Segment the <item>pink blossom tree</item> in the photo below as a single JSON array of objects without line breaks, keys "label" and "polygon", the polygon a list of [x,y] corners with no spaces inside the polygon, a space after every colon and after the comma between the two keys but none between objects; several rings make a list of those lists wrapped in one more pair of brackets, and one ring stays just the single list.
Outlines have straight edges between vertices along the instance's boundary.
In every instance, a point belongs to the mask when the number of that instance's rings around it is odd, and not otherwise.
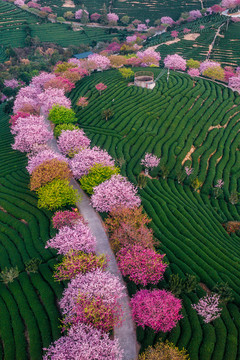
[{"label": "pink blossom tree", "polygon": [[52,218],[53,227],[59,230],[61,227],[66,226],[70,227],[74,225],[80,220],[84,223],[83,218],[78,211],[72,211],[67,210],[63,211],[57,211]]},{"label": "pink blossom tree", "polygon": [[167,332],[171,330],[175,327],[177,323],[183,316],[179,313],[182,307],[181,300],[177,298],[169,291],[163,290],[153,289],[155,290],[141,290],[136,293],[132,298],[130,303],[132,310],[133,318],[136,322],[138,326],[144,327],[147,326],[158,332],[160,331]]},{"label": "pink blossom tree", "polygon": [[14,3],[15,5],[20,6],[26,5],[25,4],[24,0],[15,0]]},{"label": "pink blossom tree", "polygon": [[202,16],[202,15],[200,11],[201,10],[193,10],[189,12],[189,16],[195,20],[198,18],[201,18]]},{"label": "pink blossom tree", "polygon": [[149,66],[153,64],[154,65],[159,66],[159,62],[161,58],[160,53],[155,51],[151,49],[147,49],[143,51],[138,51],[136,55],[141,61],[142,66]]},{"label": "pink blossom tree", "polygon": [[48,149],[45,149],[42,151],[37,152],[37,154],[33,154],[33,155],[29,157],[28,164],[26,168],[31,175],[35,168],[44,162],[49,160],[56,159],[60,161],[66,161],[67,163],[67,160],[63,155],[56,153],[52,150]]},{"label": "pink blossom tree", "polygon": [[8,88],[14,89],[18,87],[19,85],[19,84],[18,80],[17,80],[13,78],[14,79],[8,80],[4,80],[4,86],[6,87],[10,87]]},{"label": "pink blossom tree", "polygon": [[159,165],[161,159],[154,155],[149,153],[146,153],[144,158],[141,161],[141,165],[145,166],[145,174],[148,175],[149,171],[150,170],[151,170]]},{"label": "pink blossom tree", "polygon": [[62,89],[53,88],[49,88],[42,93],[38,96],[41,109],[44,115],[48,115],[49,112],[51,108],[55,105],[59,105],[63,106],[67,108],[71,108],[71,100],[67,98],[64,94],[64,90]]},{"label": "pink blossom tree", "polygon": [[236,92],[240,93],[240,75],[232,77],[229,79],[228,86],[234,91],[238,91]]},{"label": "pink blossom tree", "polygon": [[219,67],[221,66],[220,63],[208,60],[205,60],[205,61],[201,63],[199,69],[201,74],[206,70],[213,67]]},{"label": "pink blossom tree", "polygon": [[111,24],[115,24],[113,25],[117,24],[118,20],[119,20],[119,16],[117,14],[113,13],[108,13],[107,16],[108,22]]},{"label": "pink blossom tree", "polygon": [[171,37],[176,38],[178,37],[179,32],[175,30],[171,32]]},{"label": "pink blossom tree", "polygon": [[93,13],[90,17],[91,21],[96,22],[100,19],[101,15],[97,13]]},{"label": "pink blossom tree", "polygon": [[44,84],[50,80],[55,79],[56,77],[56,75],[52,73],[42,72],[38,75],[33,77],[31,81],[31,86],[34,86],[40,92],[44,91]]},{"label": "pink blossom tree", "polygon": [[89,17],[89,13],[86,9],[82,10],[84,9],[80,9],[76,11],[75,14],[75,19],[81,19],[83,15],[83,11],[84,12],[86,17],[88,18]]},{"label": "pink blossom tree", "polygon": [[235,76],[236,75],[233,68],[230,66],[226,66],[224,69],[224,81],[229,82],[229,80],[230,78]]},{"label": "pink blossom tree", "polygon": [[88,103],[88,98],[86,97],[80,97],[77,102],[76,104],[81,107],[83,108],[87,106],[89,102]]},{"label": "pink blossom tree", "polygon": [[193,69],[195,68],[191,69],[190,69],[187,71],[188,75],[189,75],[194,78],[200,76],[200,71],[197,69]]},{"label": "pink blossom tree", "polygon": [[94,192],[91,198],[91,202],[93,207],[98,211],[103,212],[108,212],[119,206],[124,206],[129,208],[133,208],[135,206],[140,206],[141,200],[136,194],[137,190],[126,178],[120,175],[113,175],[110,179],[105,181],[99,185],[93,188]]},{"label": "pink blossom tree", "polygon": [[147,29],[147,25],[143,23],[139,23],[141,24],[138,24],[137,29],[137,31],[141,32],[142,31],[146,31]]},{"label": "pink blossom tree", "polygon": [[199,300],[198,304],[192,304],[193,309],[197,310],[198,315],[202,316],[205,323],[208,323],[220,317],[222,309],[219,306],[219,304],[220,296],[216,294],[212,295],[207,295]]},{"label": "pink blossom tree", "polygon": [[146,248],[141,245],[136,245],[124,247],[117,254],[117,260],[119,268],[122,274],[127,277],[136,284],[140,284],[144,286],[151,284],[156,284],[163,279],[163,275],[168,264],[162,262],[165,255],[158,254],[152,249]]},{"label": "pink blossom tree", "polygon": [[97,68],[97,69],[104,70],[105,70],[110,67],[110,60],[105,56],[98,54],[93,54],[88,56],[88,61],[94,62],[96,64]]},{"label": "pink blossom tree", "polygon": [[110,155],[108,154],[106,150],[103,150],[96,146],[91,149],[92,148],[87,148],[76,154],[72,160],[70,160],[70,167],[72,171],[75,178],[80,179],[83,175],[87,175],[90,169],[96,164],[101,164],[105,166],[114,166],[114,161]]},{"label": "pink blossom tree", "polygon": [[29,113],[23,112],[18,112],[15,114],[10,116],[10,118],[9,122],[12,128],[13,127],[16,125],[16,124],[19,118],[27,118],[31,115]]},{"label": "pink blossom tree", "polygon": [[33,86],[28,86],[20,89],[16,97],[14,104],[13,110],[14,114],[15,114],[23,108],[26,104],[31,106],[34,109],[32,110],[38,111],[39,109],[39,101],[38,96],[39,96],[41,92],[42,91]]},{"label": "pink blossom tree", "polygon": [[77,130],[63,130],[60,135],[57,142],[59,150],[65,155],[71,155],[78,152],[87,147],[90,145],[90,139],[88,139],[83,130],[79,129],[75,129]]},{"label": "pink blossom tree", "polygon": [[72,226],[64,226],[60,228],[58,234],[53,238],[47,241],[45,248],[49,247],[54,248],[58,251],[58,254],[67,254],[70,250],[78,251],[82,251],[86,253],[90,253],[95,251],[96,247],[96,238],[92,234],[90,229],[84,221],[80,220]]},{"label": "pink blossom tree", "polygon": [[141,59],[136,57],[132,57],[127,59],[127,64],[132,66],[133,67],[139,67],[141,64]]},{"label": "pink blossom tree", "polygon": [[133,34],[135,35],[127,36],[126,39],[127,44],[128,43],[135,42],[137,38],[137,35]]},{"label": "pink blossom tree", "polygon": [[95,85],[95,87],[99,92],[101,96],[101,92],[105,90],[106,88],[107,90],[107,86],[106,85],[102,83],[97,83],[99,84]]},{"label": "pink blossom tree", "polygon": [[190,30],[192,29],[186,28],[184,28],[183,31],[184,34],[186,34],[192,31]]},{"label": "pink blossom tree", "polygon": [[164,60],[164,64],[166,68],[174,70],[180,70],[185,71],[186,69],[186,61],[184,58],[177,54],[173,54],[175,55],[168,55]]},{"label": "pink blossom tree", "polygon": [[170,17],[166,16],[161,18],[161,22],[162,24],[166,24],[171,26],[175,23],[173,19]]},{"label": "pink blossom tree", "polygon": [[67,335],[63,336],[50,345],[48,349],[44,349],[46,352],[43,358],[43,360],[114,360],[123,360],[123,351],[121,350],[117,339],[111,340],[107,334],[91,326],[80,323],[76,325],[71,327]]},{"label": "pink blossom tree", "polygon": [[63,76],[59,76],[54,78],[49,80],[50,81],[45,82],[44,87],[45,90],[51,88],[63,89],[65,94],[69,92],[74,88],[75,88],[75,84],[67,79],[68,78],[61,77]]}]

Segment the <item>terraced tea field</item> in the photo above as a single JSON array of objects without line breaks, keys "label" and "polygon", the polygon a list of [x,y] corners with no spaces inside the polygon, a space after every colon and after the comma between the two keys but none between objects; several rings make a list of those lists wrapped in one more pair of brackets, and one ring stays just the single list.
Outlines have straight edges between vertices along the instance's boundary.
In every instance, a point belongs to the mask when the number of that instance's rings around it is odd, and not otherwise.
[{"label": "terraced tea field", "polygon": [[[185,74],[171,73],[169,83],[166,82],[166,75],[162,76],[153,91],[127,85],[117,71],[111,70],[102,73],[97,73],[82,80],[70,95],[74,105],[80,96],[88,96],[89,104],[84,110],[74,106],[81,126],[92,140],[92,144],[106,149],[114,158],[123,159],[122,174],[127,175],[130,181],[137,184],[137,177],[141,170],[140,161],[147,151],[161,157],[160,165],[165,165],[170,172],[166,180],[161,177],[147,180],[147,186],[140,191],[145,210],[153,220],[151,225],[159,242],[158,249],[166,254],[170,264],[167,277],[172,273],[177,273],[183,277],[187,273],[196,275],[199,281],[211,290],[217,282],[228,282],[234,293],[235,301],[224,307],[221,317],[210,324],[204,324],[191,307],[191,303],[196,302],[205,292],[199,287],[196,294],[184,295],[184,318],[167,337],[180,347],[184,346],[188,349],[191,360],[236,360],[240,358],[239,342],[240,338],[240,253],[239,238],[236,234],[228,235],[222,225],[226,220],[240,220],[240,205],[232,205],[228,199],[231,192],[239,189],[239,183],[240,96],[225,87],[199,78],[194,86],[192,79]],[[178,184],[176,173],[186,165],[194,167],[194,174],[203,184],[200,193],[194,191],[186,180],[184,185]],[[163,335],[138,329],[138,338],[143,347],[153,343]],[[224,195],[216,200],[211,194],[211,189],[219,178],[224,180]],[[101,116],[102,109],[111,107],[114,111],[114,117],[106,122]],[[101,96],[97,92],[95,85],[102,82],[108,86]],[[151,68],[157,76],[160,70]],[[188,154],[190,160],[184,160]],[[131,287],[130,292],[136,291]]]},{"label": "terraced tea field", "polygon": [[[60,297],[63,289],[61,284],[54,282],[52,275],[56,258],[55,253],[44,248],[46,242],[52,234],[50,226],[50,213],[38,209],[36,197],[28,188],[29,178],[25,169],[26,163],[26,156],[11,149],[12,137],[9,131],[8,116],[4,115],[0,106],[0,141],[1,151],[0,174],[0,270],[17,266],[20,272],[20,276],[7,286],[0,282],[0,306],[1,310],[0,323],[0,358],[6,360],[22,360],[29,359],[40,360],[42,356],[42,347],[48,347],[51,342],[60,336],[59,319],[60,315],[56,305],[57,297]],[[38,272],[27,274],[24,263],[33,258],[37,258],[42,261]]]}]

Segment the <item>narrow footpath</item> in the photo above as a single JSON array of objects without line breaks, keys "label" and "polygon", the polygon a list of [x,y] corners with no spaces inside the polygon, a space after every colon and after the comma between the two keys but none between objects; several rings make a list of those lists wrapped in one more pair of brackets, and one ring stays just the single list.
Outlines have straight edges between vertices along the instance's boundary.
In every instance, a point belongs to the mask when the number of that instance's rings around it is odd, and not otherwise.
[{"label": "narrow footpath", "polygon": [[[115,257],[110,247],[108,238],[102,224],[100,216],[95,211],[90,204],[90,200],[80,187],[76,180],[72,179],[70,183],[78,192],[81,196],[83,200],[78,201],[76,205],[84,218],[88,223],[88,225],[97,241],[97,254],[105,254],[109,259],[109,263],[108,270],[120,279],[121,283],[126,286],[117,265]],[[126,288],[125,293],[126,295],[119,301],[122,307],[124,314],[124,320],[121,326],[114,328],[114,338],[117,338],[121,347],[124,351],[124,355],[123,360],[136,360],[138,356],[138,346],[136,336],[136,328],[132,318],[129,302],[130,301]],[[55,138],[51,139],[47,144],[55,153],[60,153],[60,152],[57,146],[57,142]],[[49,121],[45,116],[45,121],[48,125],[48,129],[50,130],[51,126]]]}]

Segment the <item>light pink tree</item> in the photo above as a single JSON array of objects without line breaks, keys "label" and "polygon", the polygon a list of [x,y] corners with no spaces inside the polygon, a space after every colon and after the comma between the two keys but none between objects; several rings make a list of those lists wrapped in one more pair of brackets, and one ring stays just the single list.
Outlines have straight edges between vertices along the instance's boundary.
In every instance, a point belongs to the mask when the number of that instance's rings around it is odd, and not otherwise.
[{"label": "light pink tree", "polygon": [[56,77],[56,75],[52,73],[42,72],[38,75],[33,77],[31,81],[31,86],[33,86],[41,92],[44,91],[44,84],[50,80],[55,79]]},{"label": "light pink tree", "polygon": [[154,155],[150,153],[146,153],[144,158],[141,161],[141,165],[145,166],[145,174],[148,175],[149,171],[150,170],[151,170],[159,165],[161,159]]},{"label": "light pink tree", "polygon": [[230,78],[228,84],[228,86],[234,91],[238,91],[236,92],[240,93],[240,74],[239,76],[235,76]]},{"label": "light pink tree", "polygon": [[75,153],[77,153],[90,145],[90,141],[87,137],[82,129],[77,129],[75,130],[63,130],[60,135],[57,142],[59,150],[65,155],[72,155]]},{"label": "light pink tree", "polygon": [[112,24],[117,24],[118,19],[119,21],[119,16],[117,14],[113,13],[108,13],[107,16],[108,22]]},{"label": "light pink tree", "polygon": [[105,70],[110,67],[110,60],[105,56],[98,54],[93,54],[88,56],[88,61],[96,63],[97,69],[104,70]]},{"label": "light pink tree", "polygon": [[168,55],[164,60],[164,64],[166,68],[174,70],[180,70],[185,71],[186,69],[186,61],[184,58],[177,54],[173,54],[175,55]]},{"label": "light pink tree", "polygon": [[202,15],[200,11],[201,10],[193,10],[189,12],[189,16],[195,20],[198,18],[201,18],[202,16]]},{"label": "light pink tree", "polygon": [[184,28],[183,31],[184,34],[186,34],[192,31],[190,30],[192,29],[186,28]]},{"label": "light pink tree", "polygon": [[56,153],[52,150],[48,149],[44,149],[44,150],[32,155],[32,156],[29,157],[28,164],[26,168],[29,173],[31,174],[36,167],[40,165],[44,162],[49,160],[56,159],[60,161],[64,161],[67,162],[67,160],[63,155]]},{"label": "light pink tree", "polygon": [[154,65],[159,66],[159,62],[161,58],[160,53],[155,51],[151,49],[147,49],[143,51],[138,51],[136,55],[141,61],[141,65],[143,66],[147,66]]},{"label": "light pink tree", "polygon": [[197,69],[192,68],[194,69],[189,69],[187,72],[190,76],[194,78],[200,76],[200,71]]},{"label": "light pink tree", "polygon": [[199,300],[198,304],[192,304],[193,309],[197,310],[198,315],[202,316],[205,323],[208,323],[220,317],[222,309],[219,306],[219,304],[220,296],[216,294],[212,295],[207,295]]},{"label": "light pink tree", "polygon": [[109,335],[88,325],[82,324],[80,323],[76,325],[71,327],[67,335],[63,336],[50,345],[48,349],[44,349],[46,352],[43,358],[43,360],[114,360],[123,360],[123,352],[120,348],[119,344],[118,339],[110,340]]},{"label": "light pink tree", "polygon": [[18,80],[17,80],[13,78],[14,79],[8,80],[4,80],[4,86],[6,87],[10,87],[8,88],[14,89],[18,87],[19,85],[19,84]]},{"label": "light pink tree", "polygon": [[59,105],[64,106],[67,108],[71,108],[71,100],[67,98],[64,94],[64,89],[50,88],[41,93],[38,97],[40,106],[42,111],[44,115],[48,115],[49,112],[51,108],[55,105]]},{"label": "light pink tree", "polygon": [[48,247],[55,248],[58,252],[58,254],[67,254],[70,250],[78,251],[82,251],[86,253],[90,253],[95,251],[96,247],[96,238],[92,234],[90,229],[85,222],[80,219],[77,223],[72,226],[64,226],[60,228],[58,234],[53,238],[47,241],[45,248],[50,248]]},{"label": "light pink tree", "polygon": [[175,327],[177,323],[183,316],[179,313],[182,307],[181,300],[175,297],[171,292],[164,290],[160,290],[156,289],[152,290],[145,290],[145,289],[137,292],[132,298],[130,303],[131,305],[133,317],[138,326],[145,328],[145,326],[148,326],[157,332],[161,331],[166,332],[171,331]]},{"label": "light pink tree", "polygon": [[208,60],[205,60],[205,61],[201,63],[199,69],[201,74],[206,70],[213,67],[220,67],[221,65],[220,63]]},{"label": "light pink tree", "polygon": [[146,31],[147,29],[147,28],[146,24],[142,23],[140,23],[139,25],[138,23],[137,30],[137,31],[141,32],[142,31]]},{"label": "light pink tree", "polygon": [[72,160],[70,160],[70,167],[73,173],[73,175],[76,179],[80,179],[83,175],[87,175],[91,167],[92,167],[96,164],[101,164],[105,166],[114,166],[114,161],[110,155],[108,154],[106,150],[103,150],[98,147],[93,147],[92,149],[90,148],[86,148],[77,154],[76,154]]},{"label": "light pink tree", "polygon": [[166,24],[171,26],[175,23],[173,19],[170,17],[166,16],[161,18],[161,22],[162,24]]},{"label": "light pink tree", "polygon": [[85,12],[85,16],[88,18],[89,16],[89,12],[86,10],[84,10],[80,9],[81,10],[77,10],[75,13],[75,19],[81,19],[83,15],[83,12]]},{"label": "light pink tree", "polygon": [[126,178],[120,175],[113,175],[110,179],[105,181],[99,185],[93,188],[94,192],[91,199],[92,206],[98,211],[103,212],[108,212],[119,206],[123,206],[131,208],[135,206],[140,206],[141,200],[136,194],[138,190]]},{"label": "light pink tree", "polygon": [[77,102],[76,104],[81,107],[83,108],[87,106],[89,102],[88,103],[88,98],[86,97],[80,97]]},{"label": "light pink tree", "polygon": [[20,89],[18,93],[14,102],[13,112],[15,114],[22,109],[25,105],[29,105],[36,111],[40,110],[39,109],[40,103],[39,105],[39,100],[38,96],[41,94],[41,90],[33,86],[28,86]]},{"label": "light pink tree", "polygon": [[106,88],[107,90],[107,85],[106,85],[102,83],[97,83],[99,84],[95,85],[95,87],[99,92],[101,96],[101,92],[105,90]]}]

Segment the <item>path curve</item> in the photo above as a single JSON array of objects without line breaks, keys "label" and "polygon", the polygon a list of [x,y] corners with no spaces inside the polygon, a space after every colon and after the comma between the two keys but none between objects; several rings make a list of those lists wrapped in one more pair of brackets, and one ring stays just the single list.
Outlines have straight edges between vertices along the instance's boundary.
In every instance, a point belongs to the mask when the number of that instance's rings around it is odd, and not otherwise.
[{"label": "path curve", "polygon": [[[72,179],[70,183],[78,192],[81,196],[83,200],[78,201],[76,205],[84,218],[88,223],[88,225],[97,240],[97,254],[104,254],[108,256],[109,262],[108,270],[120,279],[121,283],[125,286],[125,296],[121,299],[119,301],[122,307],[124,314],[124,321],[122,325],[114,328],[114,338],[117,338],[121,347],[124,351],[123,360],[136,360],[138,356],[138,350],[139,348],[136,337],[136,327],[132,319],[130,307],[130,299],[127,292],[126,286],[117,265],[115,257],[110,247],[108,238],[103,227],[102,221],[98,213],[91,207],[89,197],[83,192],[76,180]],[[55,152],[60,153],[60,152],[57,146],[57,140],[54,138],[48,141],[47,145]],[[48,125],[48,129],[51,130],[51,126],[49,120],[44,116],[46,124]]]}]

